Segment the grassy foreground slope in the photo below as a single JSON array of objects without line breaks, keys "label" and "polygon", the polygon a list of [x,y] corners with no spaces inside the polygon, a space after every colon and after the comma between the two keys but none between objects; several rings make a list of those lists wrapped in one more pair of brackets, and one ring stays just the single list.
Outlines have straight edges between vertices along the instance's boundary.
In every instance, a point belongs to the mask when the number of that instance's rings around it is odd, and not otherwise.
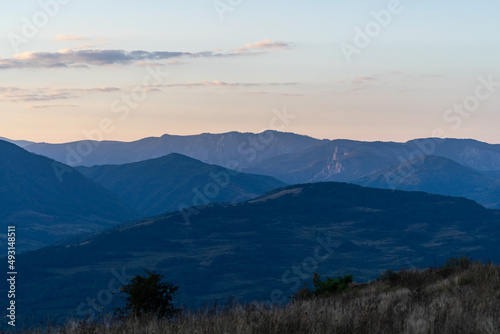
[{"label": "grassy foreground slope", "polygon": [[[123,322],[93,323],[68,323],[62,328],[53,329],[52,333],[225,333],[413,333],[500,333],[500,267],[476,263],[446,274],[446,270],[432,268],[421,271],[403,271],[366,284],[352,284],[348,290],[328,297],[294,301],[283,307],[271,307],[256,303],[228,305],[191,313],[184,313],[172,321],[161,321],[156,319],[140,318],[129,319]],[[42,331],[29,331],[33,334]]]}]

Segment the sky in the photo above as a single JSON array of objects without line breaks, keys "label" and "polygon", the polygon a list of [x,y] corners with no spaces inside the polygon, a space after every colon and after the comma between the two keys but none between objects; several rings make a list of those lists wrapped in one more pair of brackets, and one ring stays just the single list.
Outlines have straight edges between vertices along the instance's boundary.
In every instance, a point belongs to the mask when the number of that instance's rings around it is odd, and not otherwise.
[{"label": "sky", "polygon": [[[142,2],[127,0],[55,0],[23,1],[4,0],[0,4],[0,137],[57,143],[87,139],[129,141],[166,134],[186,135],[203,133],[256,132],[271,129],[308,135],[316,138],[397,141],[428,137],[471,138],[491,143],[500,143],[500,74],[499,1],[487,0],[475,2],[461,0],[317,1],[277,0],[147,0]],[[282,122],[276,122],[277,115],[281,115]]]}]

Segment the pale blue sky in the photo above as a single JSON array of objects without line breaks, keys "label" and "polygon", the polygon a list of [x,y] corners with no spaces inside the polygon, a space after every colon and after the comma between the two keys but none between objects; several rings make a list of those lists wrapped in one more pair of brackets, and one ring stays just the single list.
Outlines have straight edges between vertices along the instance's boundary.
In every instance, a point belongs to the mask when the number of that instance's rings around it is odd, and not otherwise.
[{"label": "pale blue sky", "polygon": [[[341,42],[354,45],[355,29],[377,24],[371,13],[388,9],[394,1],[302,1],[222,0],[218,3],[237,4],[220,19],[212,0],[144,1],[68,1],[31,36],[23,34],[24,18],[33,23],[34,16],[43,21],[45,15],[38,1],[11,1],[1,1],[0,41],[0,136],[38,141],[61,142],[86,138],[84,131],[96,130],[103,119],[111,121],[113,129],[104,134],[103,139],[129,140],[165,134],[194,134],[204,132],[249,131],[256,132],[269,128],[274,109],[286,110],[295,116],[282,130],[323,138],[341,138],[403,141],[418,137],[430,137],[438,128],[443,137],[473,138],[500,144],[500,86],[468,113],[446,112],[456,104],[461,104],[474,94],[481,76],[499,82],[500,30],[498,1],[399,1],[400,14],[391,14],[390,23],[374,34],[369,45],[363,48],[348,61],[341,51]],[[122,97],[137,86],[146,93],[144,100],[137,101],[124,118],[112,106],[123,106]],[[148,67],[160,66],[169,76],[163,79],[162,86],[141,86]],[[159,56],[153,52],[184,52],[183,57]],[[18,40],[17,51],[12,45],[13,35]],[[129,52],[140,51],[150,52],[141,56]],[[54,3],[58,0],[42,0],[41,3]],[[118,50],[111,57],[106,50]]]}]

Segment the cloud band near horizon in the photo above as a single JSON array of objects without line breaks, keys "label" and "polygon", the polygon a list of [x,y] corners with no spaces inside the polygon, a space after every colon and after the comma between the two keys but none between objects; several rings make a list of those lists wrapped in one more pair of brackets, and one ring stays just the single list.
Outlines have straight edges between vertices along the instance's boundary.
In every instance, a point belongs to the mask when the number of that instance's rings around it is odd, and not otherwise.
[{"label": "cloud band near horizon", "polygon": [[266,39],[262,41],[251,44],[247,44],[243,47],[235,48],[228,52],[216,52],[212,51],[192,52],[184,52],[156,51],[152,52],[141,50],[128,51],[122,50],[82,50],[66,49],[55,52],[27,52],[14,55],[12,58],[0,58],[0,70],[15,69],[42,69],[65,68],[87,68],[91,66],[127,65],[138,62],[167,60],[175,58],[188,57],[195,58],[202,57],[206,58],[217,57],[254,56],[264,54],[271,50],[283,50],[292,48],[293,44],[288,42],[278,41],[274,42]]}]

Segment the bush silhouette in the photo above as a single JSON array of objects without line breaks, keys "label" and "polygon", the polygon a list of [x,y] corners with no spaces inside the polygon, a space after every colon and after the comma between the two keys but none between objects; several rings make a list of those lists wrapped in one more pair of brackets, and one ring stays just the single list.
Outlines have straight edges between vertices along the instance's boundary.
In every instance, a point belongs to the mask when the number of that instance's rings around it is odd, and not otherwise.
[{"label": "bush silhouette", "polygon": [[351,275],[338,276],[337,278],[333,278],[327,277],[325,281],[321,281],[319,273],[315,273],[313,277],[314,288],[315,286],[314,295],[317,296],[326,296],[330,294],[346,290],[353,281],[353,276]]},{"label": "bush silhouette", "polygon": [[398,272],[394,272],[391,268],[384,273],[379,276],[378,280],[386,281],[389,282],[390,286],[392,287],[396,286],[399,282],[401,278],[399,273]]},{"label": "bush silhouette", "polygon": [[153,315],[161,318],[166,317],[172,317],[176,311],[172,303],[173,299],[178,288],[167,282],[162,282],[163,276],[159,274],[145,270],[148,276],[142,276],[138,275],[131,279],[130,283],[121,287],[120,291],[128,294],[127,303],[124,310],[119,309],[119,313],[126,315],[138,316],[141,315]]},{"label": "bush silhouette", "polygon": [[465,255],[465,257],[463,253],[458,257],[452,257],[446,261],[446,264],[439,267],[437,272],[444,277],[447,277],[457,272],[463,271],[469,268],[473,263],[471,258],[469,254]]},{"label": "bush silhouette", "polygon": [[316,272],[313,277],[314,290],[309,289],[305,283],[304,287],[293,294],[290,298],[295,301],[305,300],[310,299],[314,297],[324,297],[334,293],[340,292],[348,289],[349,285],[353,282],[353,276],[351,275],[338,276],[337,278],[333,278],[327,277],[325,281],[322,281],[319,274]]},{"label": "bush silhouette", "polygon": [[308,288],[306,283],[303,283],[303,288],[297,291],[296,291],[292,296],[288,297],[292,299],[292,301],[301,301],[311,299],[313,296],[314,298],[314,292]]}]

